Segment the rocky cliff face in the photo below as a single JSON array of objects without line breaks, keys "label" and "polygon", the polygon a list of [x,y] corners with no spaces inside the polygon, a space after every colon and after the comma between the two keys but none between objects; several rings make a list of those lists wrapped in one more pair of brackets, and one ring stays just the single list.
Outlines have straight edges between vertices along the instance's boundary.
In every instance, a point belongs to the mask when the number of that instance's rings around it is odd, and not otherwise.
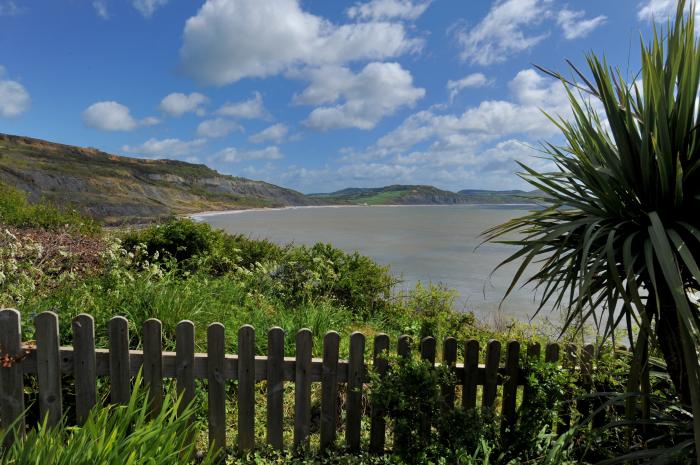
[{"label": "rocky cliff face", "polygon": [[32,200],[44,198],[60,205],[69,205],[108,223],[148,221],[158,217],[209,210],[298,205],[313,205],[321,203],[296,191],[259,181],[223,175],[205,166],[170,160],[146,160],[112,155],[93,149],[58,144],[32,138],[0,134],[0,180],[28,192]]}]

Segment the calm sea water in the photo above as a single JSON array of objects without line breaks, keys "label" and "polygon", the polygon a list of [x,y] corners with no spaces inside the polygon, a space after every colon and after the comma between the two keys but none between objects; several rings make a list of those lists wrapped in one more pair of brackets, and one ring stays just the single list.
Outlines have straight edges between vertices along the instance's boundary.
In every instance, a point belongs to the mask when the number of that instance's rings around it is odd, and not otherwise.
[{"label": "calm sea water", "polygon": [[[320,241],[329,242],[346,251],[357,251],[391,267],[392,272],[403,279],[401,287],[411,288],[419,281],[441,283],[459,292],[458,306],[462,309],[474,312],[482,318],[488,319],[494,315],[515,271],[515,266],[508,266],[489,276],[497,264],[514,251],[512,247],[493,244],[480,245],[479,235],[488,228],[523,214],[528,207],[506,206],[461,205],[457,206],[389,206],[297,208],[274,210],[256,210],[196,217],[216,227],[234,233],[243,233],[255,238],[266,238],[277,243],[313,244]],[[525,320],[532,316],[535,306],[532,288],[517,291],[508,298],[500,308],[503,314]]]}]

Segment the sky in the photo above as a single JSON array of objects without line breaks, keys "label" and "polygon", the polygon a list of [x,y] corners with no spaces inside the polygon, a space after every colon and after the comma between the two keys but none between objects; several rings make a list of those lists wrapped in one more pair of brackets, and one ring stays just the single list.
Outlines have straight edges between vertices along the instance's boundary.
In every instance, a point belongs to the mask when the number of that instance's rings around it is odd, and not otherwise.
[{"label": "sky", "polygon": [[551,167],[538,150],[542,142],[563,143],[560,134],[543,112],[567,118],[567,98],[561,83],[536,71],[534,64],[568,74],[567,59],[584,69],[586,53],[597,53],[632,80],[639,69],[639,37],[648,38],[654,21],[664,22],[675,8],[675,0],[205,0],[0,0],[0,132],[28,136],[140,158],[167,158],[205,164],[223,173],[263,180],[305,192],[328,192],[348,187],[375,187],[392,184],[430,184],[445,189],[514,189],[527,187],[517,176],[516,159],[540,170]]}]

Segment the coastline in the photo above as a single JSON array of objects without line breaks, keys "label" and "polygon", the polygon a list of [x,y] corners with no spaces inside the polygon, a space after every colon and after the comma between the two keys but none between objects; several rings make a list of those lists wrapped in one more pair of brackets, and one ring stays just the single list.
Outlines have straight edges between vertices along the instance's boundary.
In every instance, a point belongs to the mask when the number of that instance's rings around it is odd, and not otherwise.
[{"label": "coastline", "polygon": [[411,205],[399,204],[365,205],[350,204],[348,205],[313,205],[295,206],[273,207],[251,208],[246,208],[230,210],[222,210],[206,211],[181,215],[184,217],[189,218],[195,221],[202,221],[208,217],[226,215],[240,214],[248,212],[259,212],[308,209],[335,208],[382,207],[473,207],[477,206],[494,207],[534,207],[538,204],[530,203],[466,203],[462,204],[409,204]]}]

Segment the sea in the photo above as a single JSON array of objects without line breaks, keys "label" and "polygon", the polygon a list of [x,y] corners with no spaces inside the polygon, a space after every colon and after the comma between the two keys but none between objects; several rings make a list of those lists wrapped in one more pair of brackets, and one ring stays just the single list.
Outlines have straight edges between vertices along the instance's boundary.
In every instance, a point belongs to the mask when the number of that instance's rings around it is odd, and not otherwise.
[{"label": "sea", "polygon": [[[397,290],[413,288],[417,282],[440,284],[457,291],[456,309],[463,311],[472,311],[483,321],[516,319],[529,322],[533,317],[538,304],[533,286],[517,286],[507,299],[503,299],[517,268],[515,263],[496,270],[498,265],[516,250],[513,246],[483,242],[482,233],[491,227],[527,213],[533,205],[431,205],[427,206],[360,206],[294,207],[278,209],[258,209],[208,213],[193,215],[194,220],[202,221],[231,233],[245,234],[253,238],[265,238],[280,244],[294,243],[311,245],[318,242],[330,243],[348,252],[356,251],[371,257],[381,264],[389,266],[392,273],[400,279]],[[551,315],[544,313],[535,317],[549,319]]]}]

